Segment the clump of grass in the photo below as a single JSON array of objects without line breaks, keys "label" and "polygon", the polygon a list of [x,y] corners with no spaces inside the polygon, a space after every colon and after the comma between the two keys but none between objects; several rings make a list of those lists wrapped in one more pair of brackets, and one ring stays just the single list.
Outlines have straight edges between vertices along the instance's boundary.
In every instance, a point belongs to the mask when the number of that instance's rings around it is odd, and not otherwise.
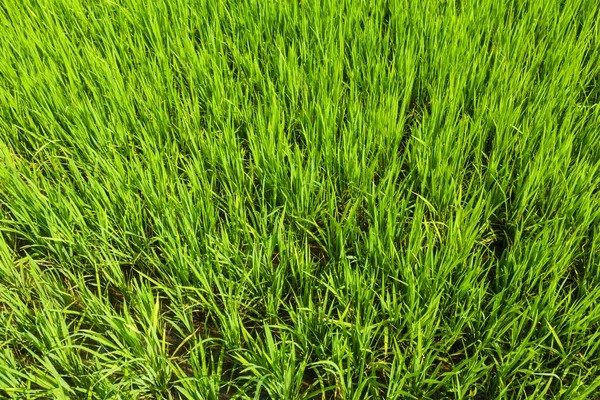
[{"label": "clump of grass", "polygon": [[138,1],[29,0],[0,3],[0,310],[0,396],[9,398],[320,399],[423,399],[596,398],[600,387],[600,116],[598,80],[600,75],[600,6],[594,1],[337,1]]}]

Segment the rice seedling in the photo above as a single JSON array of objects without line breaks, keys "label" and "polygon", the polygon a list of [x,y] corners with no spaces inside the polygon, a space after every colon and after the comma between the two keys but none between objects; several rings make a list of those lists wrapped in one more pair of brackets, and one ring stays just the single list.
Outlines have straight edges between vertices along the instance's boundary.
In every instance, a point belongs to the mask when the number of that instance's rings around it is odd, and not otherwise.
[{"label": "rice seedling", "polygon": [[177,2],[128,0],[0,0],[0,398],[48,399],[430,399],[600,399],[600,4],[591,0],[456,1],[354,0],[325,1],[183,0]]}]

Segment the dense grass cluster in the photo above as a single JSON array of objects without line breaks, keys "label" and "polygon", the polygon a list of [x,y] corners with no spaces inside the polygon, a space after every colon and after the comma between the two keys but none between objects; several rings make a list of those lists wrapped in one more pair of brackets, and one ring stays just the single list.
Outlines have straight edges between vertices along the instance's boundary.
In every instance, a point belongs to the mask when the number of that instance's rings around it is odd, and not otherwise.
[{"label": "dense grass cluster", "polygon": [[433,399],[600,399],[600,4],[595,0],[335,0],[156,0],[0,0],[0,398],[77,399]]}]

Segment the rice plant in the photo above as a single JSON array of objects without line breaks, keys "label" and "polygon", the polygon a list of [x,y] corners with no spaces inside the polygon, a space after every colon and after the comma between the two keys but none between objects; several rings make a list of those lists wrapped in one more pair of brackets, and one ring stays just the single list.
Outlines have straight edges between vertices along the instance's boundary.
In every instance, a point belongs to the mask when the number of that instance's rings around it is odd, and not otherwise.
[{"label": "rice plant", "polygon": [[241,0],[0,0],[0,398],[18,399],[600,399],[600,3],[594,0],[281,0],[273,1]]}]

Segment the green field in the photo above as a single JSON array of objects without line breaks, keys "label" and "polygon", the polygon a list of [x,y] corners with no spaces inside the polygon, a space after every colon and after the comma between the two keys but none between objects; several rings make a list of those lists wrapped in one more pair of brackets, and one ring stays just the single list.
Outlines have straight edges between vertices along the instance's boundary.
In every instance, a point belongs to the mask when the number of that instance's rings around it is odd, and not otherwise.
[{"label": "green field", "polygon": [[0,399],[24,399],[600,399],[600,1],[591,0],[0,0]]}]

